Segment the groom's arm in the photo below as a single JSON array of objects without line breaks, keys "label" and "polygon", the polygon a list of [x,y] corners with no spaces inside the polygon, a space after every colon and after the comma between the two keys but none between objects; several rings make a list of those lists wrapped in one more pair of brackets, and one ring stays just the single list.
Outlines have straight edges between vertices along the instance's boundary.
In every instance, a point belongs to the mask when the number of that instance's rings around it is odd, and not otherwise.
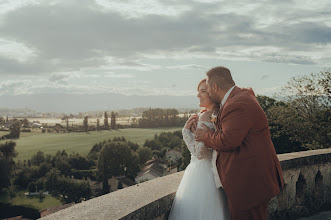
[{"label": "groom's arm", "polygon": [[242,144],[245,137],[246,137],[251,126],[251,118],[248,113],[249,113],[248,109],[243,107],[244,106],[236,105],[222,118],[222,131],[218,130],[218,128],[216,132],[211,131],[207,131],[203,136],[203,141],[208,148],[212,148],[219,151],[233,151]]}]

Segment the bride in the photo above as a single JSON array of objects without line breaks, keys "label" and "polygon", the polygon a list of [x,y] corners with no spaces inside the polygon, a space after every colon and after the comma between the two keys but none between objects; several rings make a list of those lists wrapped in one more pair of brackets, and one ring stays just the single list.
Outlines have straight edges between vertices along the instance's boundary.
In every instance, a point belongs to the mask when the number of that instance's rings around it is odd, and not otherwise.
[{"label": "bride", "polygon": [[230,219],[227,204],[226,196],[223,189],[218,189],[221,185],[217,171],[215,177],[212,168],[213,164],[216,160],[212,162],[213,158],[213,150],[206,148],[203,142],[196,142],[194,139],[194,135],[190,130],[196,120],[199,119],[197,126],[200,127],[202,123],[206,125],[211,129],[214,129],[213,124],[211,121],[211,116],[214,111],[218,113],[218,104],[211,101],[207,91],[206,78],[198,84],[198,94],[197,96],[200,100],[200,107],[206,108],[198,115],[194,115],[189,118],[182,131],[183,138],[191,154],[191,160],[185,171],[182,179],[177,191],[169,216],[169,220],[184,220],[188,219],[213,220]]}]

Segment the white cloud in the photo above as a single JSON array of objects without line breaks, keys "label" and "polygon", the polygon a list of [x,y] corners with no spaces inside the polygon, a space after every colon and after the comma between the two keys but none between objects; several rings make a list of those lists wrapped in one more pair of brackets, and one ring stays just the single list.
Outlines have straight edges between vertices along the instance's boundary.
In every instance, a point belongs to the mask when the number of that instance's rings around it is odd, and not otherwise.
[{"label": "white cloud", "polygon": [[125,1],[121,0],[96,0],[96,3],[100,5],[103,11],[116,11],[124,15],[128,18],[135,18],[144,16],[149,15],[156,15],[173,16],[177,16],[186,11],[190,9],[190,5],[181,6],[175,5],[177,4],[164,6],[159,1],[151,0],[129,0]]},{"label": "white cloud", "polygon": [[16,60],[20,62],[27,62],[36,58],[37,57],[37,53],[35,49],[30,48],[22,43],[15,41],[3,39],[0,38],[0,56],[5,57]]},{"label": "white cloud", "polygon": [[184,65],[168,66],[165,68],[172,69],[186,70],[193,69],[197,69],[206,70],[210,69],[210,67],[194,64],[186,64]]},{"label": "white cloud", "polygon": [[28,5],[37,4],[37,1],[35,0],[2,0],[0,3],[0,16],[4,14],[17,9],[21,7],[24,7]]},{"label": "white cloud", "polygon": [[254,91],[256,94],[257,95],[262,95],[271,97],[280,92],[282,88],[282,86],[274,86],[276,87],[264,88],[255,88]]},{"label": "white cloud", "polygon": [[[54,92],[83,93],[116,92],[132,94],[138,93],[175,94],[195,93],[195,89],[188,89],[201,74],[214,65],[230,64],[234,67],[247,63],[259,63],[251,72],[261,72],[265,75],[271,74],[267,71],[258,70],[266,65],[282,64],[300,67],[297,72],[312,66],[317,69],[330,66],[331,54],[331,25],[330,12],[331,4],[330,0],[312,1],[243,1],[189,0],[115,0],[111,1],[103,0],[92,1],[86,0],[53,0],[47,1],[19,0],[1,1],[0,8],[0,55],[1,93],[23,93]],[[20,85],[8,80],[19,75],[24,79],[28,76],[39,76],[41,81],[37,85],[23,80]],[[124,81],[139,82],[115,85],[114,81],[122,83]],[[237,74],[247,74],[245,70]],[[260,88],[265,88],[261,82]],[[176,84],[182,81],[186,83]]]}]

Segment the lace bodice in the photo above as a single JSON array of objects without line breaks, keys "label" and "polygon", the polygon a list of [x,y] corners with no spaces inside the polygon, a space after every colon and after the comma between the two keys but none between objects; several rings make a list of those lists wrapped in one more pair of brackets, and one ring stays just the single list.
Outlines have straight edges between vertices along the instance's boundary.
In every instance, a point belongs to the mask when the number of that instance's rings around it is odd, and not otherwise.
[{"label": "lace bodice", "polygon": [[[191,154],[191,159],[195,159],[201,160],[206,158],[207,159],[211,159],[212,157],[212,149],[208,149],[204,144],[203,142],[199,142],[195,141],[194,136],[194,134],[188,129],[186,129],[185,126],[182,130],[183,138]],[[202,123],[209,127],[210,129],[214,130],[214,128],[212,122],[200,121],[199,121],[197,126],[200,127],[202,127]]]}]

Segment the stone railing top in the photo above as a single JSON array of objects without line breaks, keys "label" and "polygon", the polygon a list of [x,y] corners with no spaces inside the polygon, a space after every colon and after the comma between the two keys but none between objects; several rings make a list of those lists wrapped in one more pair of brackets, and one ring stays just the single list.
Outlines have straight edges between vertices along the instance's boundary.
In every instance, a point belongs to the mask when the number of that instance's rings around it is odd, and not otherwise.
[{"label": "stone railing top", "polygon": [[[179,172],[170,175],[152,180],[110,193],[81,203],[44,217],[42,219],[48,220],[53,219],[102,219],[142,219],[137,217],[139,214],[132,215],[132,213],[136,213],[142,210],[140,214],[145,216],[150,213],[155,214],[147,218],[150,219],[158,216],[155,210],[162,209],[165,203],[159,202],[155,202],[174,195],[182,178],[183,172]],[[291,153],[278,155],[278,157],[282,165],[283,170],[310,164],[315,163],[331,162],[331,149],[320,149],[322,150],[317,150]],[[166,202],[168,206],[172,202]]]},{"label": "stone railing top", "polygon": [[322,149],[305,151],[289,153],[285,154],[279,154],[278,157],[280,161],[283,170],[289,169],[302,166],[313,164],[317,164],[322,163],[331,162],[331,148],[327,149]]},{"label": "stone railing top", "polygon": [[184,172],[179,172],[163,177],[159,178],[139,184],[113,192],[87,201],[81,203],[44,217],[41,219],[52,219],[56,220],[61,219],[120,219],[141,208],[153,202],[176,192]]}]

